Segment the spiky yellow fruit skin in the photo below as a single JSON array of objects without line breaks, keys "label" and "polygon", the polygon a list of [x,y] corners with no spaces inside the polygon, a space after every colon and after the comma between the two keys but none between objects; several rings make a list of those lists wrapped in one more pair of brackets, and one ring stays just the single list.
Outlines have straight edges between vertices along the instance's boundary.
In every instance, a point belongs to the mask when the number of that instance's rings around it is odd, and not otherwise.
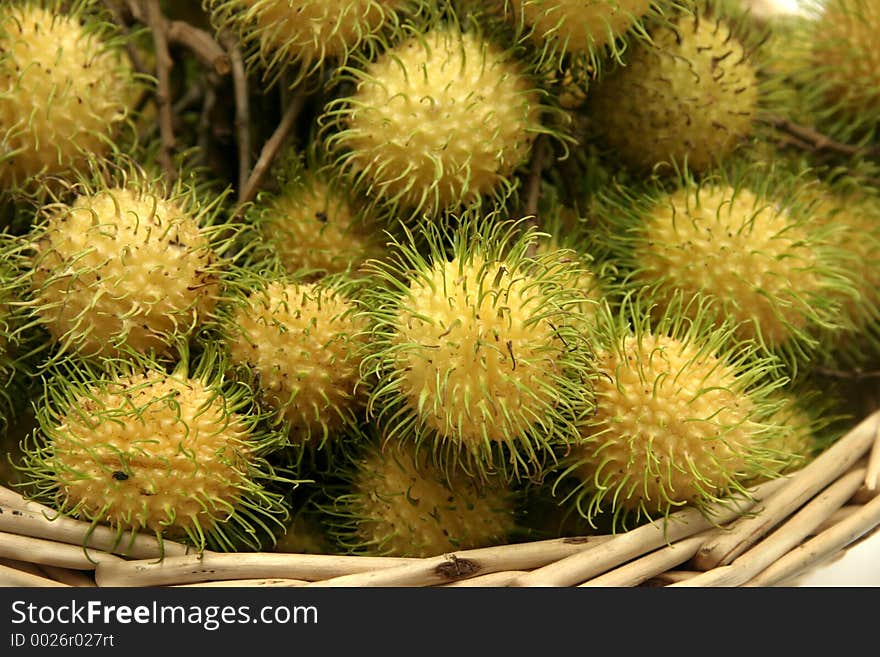
[{"label": "spiky yellow fruit skin", "polygon": [[562,51],[583,54],[592,54],[604,48],[631,28],[638,18],[647,14],[652,6],[652,0],[495,0],[504,4],[514,20],[524,23],[530,28],[529,37],[540,46],[548,40],[558,41]]},{"label": "spiky yellow fruit skin", "polygon": [[412,282],[398,320],[396,341],[401,347],[396,368],[403,373],[402,393],[413,410],[419,413],[426,425],[444,439],[459,441],[475,448],[485,441],[510,441],[526,431],[553,402],[554,392],[552,377],[559,374],[558,354],[562,348],[551,321],[534,321],[547,310],[541,306],[545,298],[536,289],[539,283],[526,274],[508,271],[504,264],[475,257],[469,260],[438,261],[427,275]]},{"label": "spiky yellow fruit skin", "polygon": [[479,196],[500,193],[516,169],[528,159],[532,143],[540,128],[539,96],[521,67],[492,44],[471,33],[461,34],[445,28],[437,28],[395,46],[358,75],[356,90],[341,109],[333,110],[342,129],[328,138],[332,148],[340,153],[336,165],[353,178],[369,198],[414,212],[434,212],[478,200]]},{"label": "spiky yellow fruit skin", "polygon": [[685,186],[661,199],[645,217],[636,242],[634,256],[638,268],[636,280],[647,285],[655,285],[661,306],[683,291],[688,296],[704,294],[717,300],[723,309],[722,318],[739,324],[735,334],[742,339],[755,339],[768,346],[780,346],[808,324],[813,313],[810,295],[824,292],[827,285],[820,276],[821,267],[815,240],[811,240],[804,226],[795,222],[785,209],[778,207],[745,188],[737,189],[724,184],[699,187]]},{"label": "spiky yellow fruit skin", "polygon": [[231,515],[247,482],[249,454],[247,426],[226,410],[223,397],[197,380],[154,372],[124,378],[76,397],[47,433],[51,441],[49,463],[56,474],[56,483],[62,507],[83,518],[108,522],[111,526],[134,530],[145,529],[170,537],[208,530]]},{"label": "spiky yellow fruit skin", "polygon": [[827,361],[825,365],[832,369],[862,368],[869,364],[875,353],[880,333],[880,232],[880,201],[868,188],[861,185],[850,189],[840,189],[819,183],[811,192],[810,216],[815,225],[834,228],[833,240],[840,253],[839,263],[852,287],[849,293],[842,289],[837,296],[840,303],[839,315],[844,326],[818,333]]},{"label": "spiky yellow fruit skin", "polygon": [[46,222],[33,231],[32,310],[56,343],[71,344],[81,356],[112,355],[124,348],[140,352],[166,353],[172,337],[190,332],[214,309],[221,291],[217,268],[219,259],[193,215],[171,199],[146,191],[123,186],[81,194],[69,205],[46,206]]},{"label": "spiky yellow fruit skin", "polygon": [[514,496],[509,485],[496,477],[481,483],[459,471],[448,480],[449,473],[431,462],[426,450],[417,450],[410,445],[396,452],[371,448],[356,462],[349,492],[346,496],[348,515],[358,520],[353,538],[348,538],[349,547],[357,552],[393,556],[428,557],[461,550],[500,544],[507,540],[515,525],[515,507]]},{"label": "spiky yellow fruit skin", "polygon": [[760,442],[761,425],[753,421],[754,405],[739,384],[739,373],[721,358],[704,352],[697,344],[651,333],[625,338],[620,347],[598,353],[599,370],[605,375],[596,380],[597,412],[582,425],[583,443],[573,446],[573,459],[579,461],[577,477],[610,492],[606,495],[616,508],[654,514],[726,492],[734,478],[749,471],[749,455]]},{"label": "spiky yellow fruit skin", "polygon": [[811,214],[817,224],[832,225],[838,228],[835,234],[838,247],[848,256],[842,264],[849,274],[848,278],[855,284],[857,294],[842,296],[842,310],[857,331],[866,330],[880,312],[880,267],[877,263],[880,258],[880,200],[874,195],[859,193],[846,193],[838,194],[827,188],[820,188],[811,209]]},{"label": "spiky yellow fruit skin", "polygon": [[87,156],[101,156],[110,153],[118,129],[130,113],[137,89],[134,73],[120,48],[108,45],[101,33],[88,29],[74,16],[64,15],[30,2],[6,4],[0,11],[0,163],[0,187],[11,188],[25,184],[37,175],[64,175],[84,165]]},{"label": "spiky yellow fruit skin", "polygon": [[649,169],[660,163],[686,164],[693,171],[704,171],[730,154],[739,142],[751,134],[760,99],[757,72],[743,46],[732,33],[730,26],[724,19],[681,17],[673,27],[663,27],[652,33],[654,45],[640,44],[626,60],[626,66],[620,67],[594,88],[590,114],[594,118],[598,135],[626,163],[635,168]]},{"label": "spiky yellow fruit skin", "polygon": [[606,296],[602,283],[590,269],[590,264],[587,258],[574,249],[560,246],[556,239],[540,243],[536,250],[537,254],[545,256],[553,279],[558,280],[565,287],[575,292],[578,299],[572,306],[572,310],[581,313],[588,321],[594,318],[598,304]]},{"label": "spiky yellow fruit skin", "polygon": [[877,43],[877,33],[880,28],[880,6],[873,0],[831,0],[824,3],[821,14],[812,27],[811,37],[808,42],[812,48],[809,59],[810,69],[820,76],[826,103],[832,106],[841,114],[852,119],[861,120],[865,117],[873,117],[874,122],[880,120],[880,50]]},{"label": "spiky yellow fruit skin", "polygon": [[357,388],[359,382],[360,350],[363,346],[364,321],[354,315],[354,304],[342,294],[314,283],[307,284],[272,281],[264,289],[255,291],[243,302],[238,304],[227,329],[229,351],[233,362],[252,367],[259,376],[259,385],[264,399],[290,423],[290,441],[297,444],[308,443],[319,445],[353,421],[365,400]]},{"label": "spiky yellow fruit skin", "polygon": [[789,429],[789,431],[775,433],[764,445],[776,463],[777,470],[783,473],[795,470],[805,465],[812,457],[816,451],[819,444],[813,430],[816,422],[805,409],[800,407],[797,398],[790,395],[780,394],[781,406],[769,419],[769,423],[780,425]]},{"label": "spiky yellow fruit skin", "polygon": [[313,180],[304,185],[282,193],[270,201],[262,214],[259,224],[261,238],[278,258],[283,268],[290,274],[308,271],[324,274],[337,274],[358,269],[367,259],[380,257],[385,253],[378,233],[359,219],[354,208],[339,192],[330,188],[327,183],[319,180]]},{"label": "spiky yellow fruit skin", "polygon": [[281,68],[297,63],[304,72],[310,72],[318,68],[328,58],[344,60],[349,52],[363,46],[364,42],[376,38],[385,26],[396,21],[395,12],[411,4],[411,0],[207,0],[207,5],[216,23],[236,25],[246,43],[253,43],[255,60],[270,70]]}]

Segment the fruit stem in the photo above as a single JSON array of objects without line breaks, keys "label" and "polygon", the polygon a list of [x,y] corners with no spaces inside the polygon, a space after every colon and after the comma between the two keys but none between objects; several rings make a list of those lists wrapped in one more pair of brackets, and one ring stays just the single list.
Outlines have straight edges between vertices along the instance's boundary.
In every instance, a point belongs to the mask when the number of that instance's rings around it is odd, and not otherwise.
[{"label": "fruit stem", "polygon": [[250,164],[251,140],[248,84],[245,66],[240,45],[232,35],[224,32],[221,36],[221,40],[229,55],[234,86],[236,114],[235,125],[238,137],[239,189],[244,190],[250,174]]},{"label": "fruit stem", "polygon": [[792,138],[790,143],[799,147],[817,152],[824,151],[829,151],[852,157],[857,155],[864,154],[871,156],[880,156],[880,150],[876,146],[866,149],[862,146],[849,144],[837,141],[812,128],[800,124],[780,116],[770,116],[762,119],[766,123],[782,133]]},{"label": "fruit stem", "polygon": [[159,0],[144,0],[146,15],[146,21],[151,31],[156,52],[156,70],[158,82],[156,101],[158,106],[161,143],[160,161],[170,183],[176,179],[176,172],[174,168],[172,155],[175,144],[173,121],[173,112],[170,73],[173,63],[169,52],[167,36],[165,31],[166,23],[161,11]]},{"label": "fruit stem", "polygon": [[[524,231],[539,227],[538,209],[540,198],[542,175],[546,162],[546,141],[543,135],[538,135],[534,143],[526,192],[526,201],[524,209]],[[536,254],[537,242],[533,242],[527,249],[527,256],[532,257]]]},{"label": "fruit stem", "polygon": [[260,185],[271,164],[281,147],[286,137],[292,129],[305,105],[306,94],[300,93],[294,95],[293,99],[271,137],[267,140],[262,149],[260,155],[239,195],[239,208],[235,215],[239,214],[247,203],[253,200]]}]

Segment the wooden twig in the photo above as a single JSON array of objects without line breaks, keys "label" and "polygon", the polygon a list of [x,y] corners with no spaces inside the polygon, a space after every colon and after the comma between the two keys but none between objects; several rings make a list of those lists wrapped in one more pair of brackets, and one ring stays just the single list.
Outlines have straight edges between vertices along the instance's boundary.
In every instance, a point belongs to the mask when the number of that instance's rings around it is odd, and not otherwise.
[{"label": "wooden twig", "polygon": [[367,571],[377,571],[410,563],[414,560],[398,558],[272,553],[207,553],[167,558],[162,561],[147,560],[135,561],[118,560],[99,564],[95,571],[96,582],[103,587],[158,586],[172,584],[186,584],[209,581],[240,579],[267,579],[272,578],[306,580],[322,579]]},{"label": "wooden twig", "polygon": [[75,570],[48,565],[43,565],[42,568],[46,575],[58,582],[72,586],[90,588],[96,587],[95,581],[87,575],[77,570]]},{"label": "wooden twig", "polygon": [[210,148],[211,138],[212,122],[211,118],[217,103],[217,91],[215,85],[209,85],[205,91],[202,108],[199,119],[197,131],[198,136],[197,139],[198,151],[205,165],[209,164],[207,160]]},{"label": "wooden twig", "polygon": [[869,492],[874,493],[880,492],[880,430],[878,430],[874,443],[871,448],[869,458],[865,479],[865,487]]},{"label": "wooden twig", "polygon": [[810,536],[814,536],[830,528],[857,512],[862,508],[863,504],[847,504],[838,509],[830,516],[816,527],[810,534]]},{"label": "wooden twig", "polygon": [[[219,75],[224,76],[230,72],[230,63],[228,54],[215,40],[210,32],[201,29],[185,21],[169,20],[162,15],[160,24],[169,43],[182,46],[191,52],[198,59],[201,64]],[[126,0],[126,5],[131,16],[140,23],[150,24],[149,12],[144,10],[136,0]],[[123,27],[124,21],[120,12],[117,7],[118,1],[104,0],[105,5],[114,13],[114,19]]]},{"label": "wooden twig", "polygon": [[445,584],[439,586],[447,588],[472,587],[470,588],[483,587],[505,587],[517,577],[523,575],[527,571],[515,570],[510,571],[502,571],[474,577]]},{"label": "wooden twig", "polygon": [[613,568],[656,549],[729,522],[746,512],[784,486],[785,480],[776,478],[753,489],[749,497],[741,496],[717,504],[706,510],[687,508],[672,514],[667,518],[654,521],[615,536],[606,542],[569,557],[554,561],[545,567],[536,569],[511,583],[515,586],[570,586],[584,582]]},{"label": "wooden twig", "polygon": [[816,367],[815,372],[821,375],[838,379],[854,381],[860,381],[872,379],[880,379],[880,370],[863,370],[856,368],[849,370],[842,370],[825,367]]},{"label": "wooden twig", "polygon": [[0,565],[0,587],[67,587],[68,585],[45,577],[41,577],[25,571],[3,565]]},{"label": "wooden twig", "polygon": [[299,93],[294,96],[293,100],[270,138],[266,141],[245,185],[240,189],[237,215],[243,210],[244,206],[254,199],[259,188],[274,159],[288,135],[293,128],[299,116],[305,105],[306,97],[303,93]]},{"label": "wooden twig", "polygon": [[870,154],[877,149],[866,149],[862,147],[841,142],[831,138],[810,127],[802,125],[781,116],[769,116],[761,118],[761,120],[779,131],[793,138],[795,145],[805,145],[814,152],[827,151],[838,153],[850,157],[861,154]]},{"label": "wooden twig", "polygon": [[81,547],[60,543],[53,541],[0,532],[0,557],[77,570],[93,570],[99,564],[124,560],[102,551],[86,551]]},{"label": "wooden twig", "polygon": [[836,481],[812,500],[775,531],[754,547],[747,551],[727,565],[720,566],[674,586],[699,587],[739,586],[751,579],[799,544],[816,528],[851,497],[863,481],[865,468],[858,468]]},{"label": "wooden twig", "polygon": [[11,490],[0,487],[0,531],[18,535],[49,540],[76,546],[82,551],[85,547],[96,550],[100,550],[137,559],[157,559],[163,554],[170,556],[183,555],[193,552],[195,548],[165,539],[161,544],[153,535],[127,532],[120,533],[106,526],[94,526],[90,523],[66,517],[47,507],[25,499]]},{"label": "wooden twig", "polygon": [[167,37],[165,30],[166,22],[162,14],[159,0],[144,0],[146,21],[151,31],[156,52],[156,75],[158,82],[156,98],[158,108],[161,145],[159,156],[160,163],[170,183],[176,179],[176,173],[173,161],[173,155],[175,148],[173,101],[171,89],[171,70],[173,66],[173,61],[169,53]]},{"label": "wooden twig", "polygon": [[126,50],[132,64],[137,72],[143,74],[147,74],[151,72],[130,36],[131,32],[122,15],[116,2],[112,0],[103,0],[103,4],[107,9],[113,22],[122,35],[126,37],[125,40]]},{"label": "wooden twig", "polygon": [[234,87],[236,113],[235,120],[235,127],[237,135],[237,143],[239,170],[238,188],[243,191],[246,187],[250,173],[251,151],[251,133],[248,82],[242,52],[237,40],[228,33],[223,33],[221,39],[229,54]]},{"label": "wooden twig", "polygon": [[685,539],[659,549],[631,562],[582,583],[579,587],[633,587],[659,575],[672,568],[688,561],[696,552],[705,539],[705,534],[699,534],[693,537]]},{"label": "wooden twig", "polygon": [[542,174],[545,167],[546,154],[545,149],[546,140],[543,135],[539,135],[534,142],[529,174],[526,189],[526,200],[524,208],[524,216],[530,217],[535,226],[537,224],[537,216],[539,207],[542,178]]},{"label": "wooden twig", "polygon": [[730,563],[780,522],[789,516],[830,483],[849,470],[867,451],[873,444],[880,429],[880,412],[874,412],[799,471],[790,476],[790,483],[768,501],[763,513],[742,518],[734,524],[730,531],[717,536],[716,540],[710,541],[700,549],[694,560],[694,566],[700,570],[707,570]]},{"label": "wooden twig", "polygon": [[558,539],[467,550],[418,560],[412,564],[378,572],[366,573],[316,582],[308,586],[359,587],[435,586],[505,571],[527,571],[587,550],[613,540],[609,535]]},{"label": "wooden twig", "polygon": [[175,588],[193,588],[197,587],[202,588],[207,587],[240,588],[284,587],[294,587],[301,586],[308,583],[304,580],[277,578],[261,578],[259,579],[223,580],[170,585]]},{"label": "wooden twig", "polygon": [[855,513],[786,554],[750,581],[746,582],[745,586],[754,587],[759,586],[763,587],[775,585],[799,574],[822,562],[862,537],[876,530],[880,523],[880,496],[878,496]]},{"label": "wooden twig", "polygon": [[201,64],[221,76],[229,74],[232,68],[231,54],[224,50],[214,39],[211,34],[184,21],[165,21],[165,32],[169,42],[183,46],[194,54]]},{"label": "wooden twig", "polygon": [[32,562],[0,557],[0,565],[26,572],[39,577],[43,577],[47,576],[45,570],[38,565]]},{"label": "wooden twig", "polygon": [[651,586],[667,586],[670,584],[687,580],[700,574],[700,571],[681,570],[673,569],[659,574],[646,581],[644,585]]},{"label": "wooden twig", "polygon": [[[545,167],[546,153],[545,149],[546,141],[543,135],[538,135],[533,145],[529,174],[526,185],[526,198],[523,210],[523,215],[526,219],[524,230],[539,227],[540,222],[538,214],[540,201],[543,171]],[[535,255],[538,246],[537,242],[532,242],[527,249],[527,254],[530,258]]]}]

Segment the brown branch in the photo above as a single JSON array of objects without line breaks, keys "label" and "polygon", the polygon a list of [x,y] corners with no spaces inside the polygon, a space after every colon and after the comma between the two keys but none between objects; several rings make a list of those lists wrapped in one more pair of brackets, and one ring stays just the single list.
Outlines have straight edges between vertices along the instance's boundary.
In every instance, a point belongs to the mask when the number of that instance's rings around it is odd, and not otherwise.
[{"label": "brown branch", "polygon": [[[177,20],[171,21],[162,16],[161,23],[168,42],[185,47],[194,54],[201,64],[211,69],[219,75],[224,76],[230,72],[230,61],[226,52],[217,42],[210,33],[186,22]],[[149,24],[149,13],[144,11],[136,0],[127,0],[126,5],[132,18],[139,22]],[[124,26],[124,20],[118,9],[118,0],[103,0],[120,24]]]},{"label": "brown branch", "polygon": [[250,174],[251,154],[251,139],[248,82],[242,52],[237,40],[227,33],[223,33],[221,39],[228,52],[234,85],[236,114],[235,121],[235,127],[238,137],[239,189],[244,191]]},{"label": "brown branch", "polygon": [[224,76],[230,72],[232,64],[230,56],[214,39],[208,32],[195,27],[184,21],[168,21],[165,28],[168,41],[180,45],[190,50],[203,65],[211,69],[219,75]]},{"label": "brown branch", "polygon": [[109,12],[112,19],[117,28],[125,38],[125,44],[128,56],[137,73],[148,74],[150,70],[131,38],[129,38],[131,33],[119,8],[114,0],[103,0],[103,3]]},{"label": "brown branch", "polygon": [[[538,210],[540,198],[542,175],[546,162],[545,140],[543,135],[539,135],[534,142],[529,174],[526,185],[526,199],[523,216],[526,220],[525,231],[539,226]],[[537,248],[537,242],[532,242],[526,251],[529,257],[535,255]]]},{"label": "brown branch", "polygon": [[245,185],[241,189],[239,195],[239,207],[235,214],[239,214],[247,203],[253,200],[259,187],[271,164],[294,125],[305,105],[306,98],[305,94],[301,93],[296,95],[270,138],[266,141]]},{"label": "brown branch", "polygon": [[840,370],[824,367],[818,367],[814,370],[819,374],[833,378],[856,381],[861,381],[871,379],[880,378],[880,370],[862,370],[858,369],[848,370]]},{"label": "brown branch", "polygon": [[793,139],[793,144],[802,147],[806,145],[809,149],[817,152],[824,151],[830,151],[850,157],[858,155],[875,153],[876,149],[869,149],[835,140],[810,127],[802,125],[780,116],[763,117],[762,121]]},{"label": "brown branch", "polygon": [[159,156],[161,164],[171,183],[176,177],[173,161],[173,153],[175,146],[174,121],[171,87],[171,70],[173,62],[168,49],[168,43],[165,31],[166,22],[161,12],[159,0],[144,0],[146,15],[146,22],[152,32],[156,55],[156,66],[158,85],[156,97],[159,114],[159,122],[161,145]]},{"label": "brown branch", "polygon": [[199,152],[205,165],[209,164],[208,160],[211,138],[211,118],[215,110],[217,101],[217,93],[215,85],[209,85],[205,92],[202,108],[199,119],[197,131],[197,143]]}]

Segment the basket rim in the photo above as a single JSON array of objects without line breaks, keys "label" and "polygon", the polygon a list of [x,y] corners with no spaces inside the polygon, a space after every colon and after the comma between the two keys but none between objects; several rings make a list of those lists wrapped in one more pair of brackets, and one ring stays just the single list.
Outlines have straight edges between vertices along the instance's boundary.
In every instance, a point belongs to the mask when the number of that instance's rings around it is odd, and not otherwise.
[{"label": "basket rim", "polygon": [[83,573],[92,573],[91,586],[109,586],[579,586],[770,586],[783,584],[878,531],[880,517],[880,409],[865,418],[799,470],[752,487],[749,496],[735,495],[704,510],[688,507],[662,518],[616,534],[563,537],[458,551],[430,557],[387,557],[269,552],[199,552],[193,547],[143,534],[119,533],[110,528],[63,516],[2,486],[0,491],[0,585],[24,586],[83,585]]}]

